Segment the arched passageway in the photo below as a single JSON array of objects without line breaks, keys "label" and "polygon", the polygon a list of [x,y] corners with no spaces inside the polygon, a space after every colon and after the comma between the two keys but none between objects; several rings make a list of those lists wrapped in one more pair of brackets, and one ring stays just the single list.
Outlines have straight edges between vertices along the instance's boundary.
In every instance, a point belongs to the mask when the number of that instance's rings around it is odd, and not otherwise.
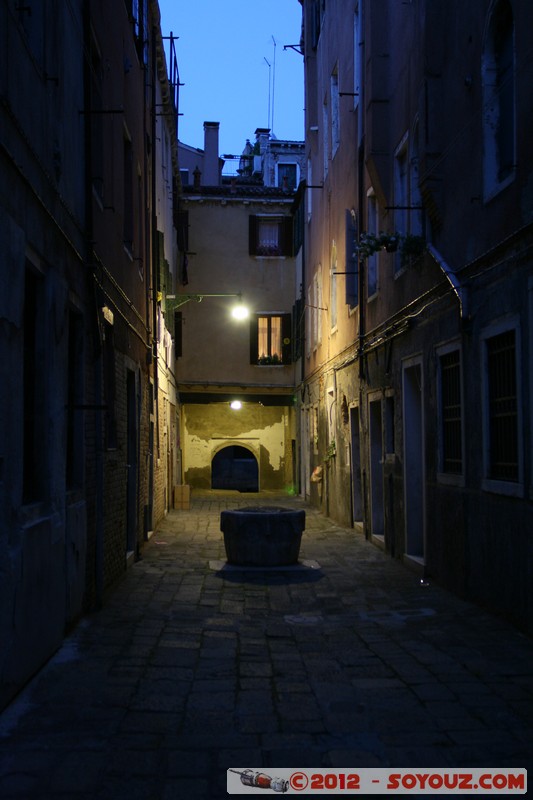
[{"label": "arched passageway", "polygon": [[259,477],[257,460],[251,451],[241,446],[233,445],[222,448],[212,459],[211,478],[211,489],[231,489],[243,492],[259,492]]}]

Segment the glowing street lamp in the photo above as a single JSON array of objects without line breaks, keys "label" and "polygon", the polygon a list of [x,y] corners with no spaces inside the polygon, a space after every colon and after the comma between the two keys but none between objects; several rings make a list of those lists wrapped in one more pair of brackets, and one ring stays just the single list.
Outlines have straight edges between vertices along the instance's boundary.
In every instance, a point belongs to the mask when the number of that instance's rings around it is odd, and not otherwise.
[{"label": "glowing street lamp", "polygon": [[231,313],[233,318],[239,321],[246,320],[249,316],[249,309],[241,303],[239,303],[233,307]]},{"label": "glowing street lamp", "polygon": [[239,300],[238,304],[234,306],[231,313],[234,319],[241,321],[247,319],[249,315],[249,311],[247,307],[242,304],[242,294],[240,293],[210,293],[188,294],[181,294],[177,295],[169,294],[166,295],[166,301],[170,301],[172,308],[178,308],[190,301],[201,302],[206,297],[237,297]]}]

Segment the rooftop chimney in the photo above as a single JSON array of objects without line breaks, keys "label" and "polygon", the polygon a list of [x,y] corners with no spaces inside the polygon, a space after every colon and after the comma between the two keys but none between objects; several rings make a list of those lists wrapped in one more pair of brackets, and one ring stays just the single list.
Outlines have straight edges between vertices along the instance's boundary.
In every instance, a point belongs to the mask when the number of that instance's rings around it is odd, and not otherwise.
[{"label": "rooftop chimney", "polygon": [[215,186],[220,184],[219,154],[219,122],[210,122],[206,121],[204,124],[204,161],[203,184],[210,186]]}]

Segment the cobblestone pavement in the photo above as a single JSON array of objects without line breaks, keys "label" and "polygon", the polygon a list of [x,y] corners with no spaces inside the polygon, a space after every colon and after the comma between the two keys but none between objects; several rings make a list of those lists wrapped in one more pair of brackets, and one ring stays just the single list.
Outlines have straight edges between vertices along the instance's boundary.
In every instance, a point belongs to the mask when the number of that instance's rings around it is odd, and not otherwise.
[{"label": "cobblestone pavement", "polygon": [[[184,798],[225,798],[227,767],[261,768],[272,775],[279,767],[529,767],[532,761],[533,642],[505,622],[425,581],[351,530],[342,528],[298,499],[283,497],[283,505],[307,509],[300,558],[318,562],[319,568],[269,572],[214,569],[225,553],[218,520],[221,509],[258,504],[258,496],[227,492],[196,494],[190,511],[171,511],[101,611],[84,619],[57,654],[0,717],[0,795],[1,799],[135,800],[174,800]],[[260,494],[260,504],[280,504],[280,497]]]}]

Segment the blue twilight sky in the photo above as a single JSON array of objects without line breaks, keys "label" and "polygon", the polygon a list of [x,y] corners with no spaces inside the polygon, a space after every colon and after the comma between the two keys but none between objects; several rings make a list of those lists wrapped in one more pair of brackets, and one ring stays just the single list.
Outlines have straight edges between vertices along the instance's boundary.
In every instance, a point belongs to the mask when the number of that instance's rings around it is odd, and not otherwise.
[{"label": "blue twilight sky", "polygon": [[180,80],[185,85],[180,88],[179,140],[198,149],[204,146],[203,122],[220,121],[219,154],[240,154],[248,137],[253,144],[256,127],[270,127],[279,139],[304,140],[304,93],[302,56],[291,49],[284,50],[284,45],[299,45],[301,29],[301,6],[298,0],[209,0],[160,0],[162,36],[177,35],[176,49]]}]

